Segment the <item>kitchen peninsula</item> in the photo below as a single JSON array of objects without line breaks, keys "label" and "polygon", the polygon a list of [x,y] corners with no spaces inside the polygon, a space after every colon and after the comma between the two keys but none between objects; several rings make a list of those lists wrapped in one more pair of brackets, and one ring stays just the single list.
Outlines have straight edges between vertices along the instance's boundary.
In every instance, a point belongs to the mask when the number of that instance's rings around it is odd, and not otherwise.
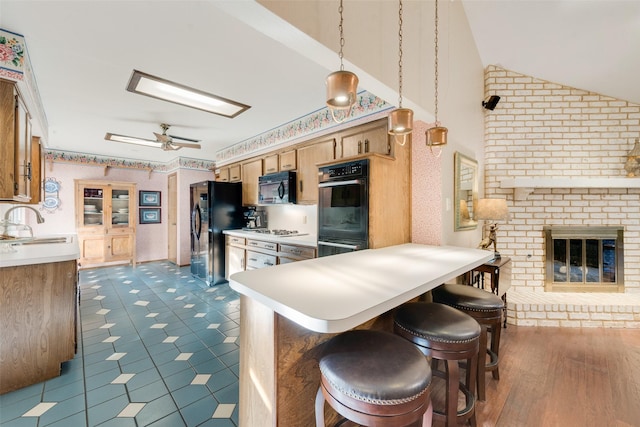
[{"label": "kitchen peninsula", "polygon": [[430,246],[411,243],[377,249],[359,251],[276,266],[266,269],[241,272],[231,276],[229,285],[241,295],[240,372],[240,425],[253,427],[270,426],[314,425],[314,401],[319,382],[317,359],[322,343],[335,334],[355,328],[390,329],[390,311],[403,303],[418,297],[441,284],[467,272],[491,259],[493,254],[483,250],[444,246]]},{"label": "kitchen peninsula", "polygon": [[77,261],[80,255],[77,236],[73,235],[42,236],[24,244],[11,245],[4,242],[0,258],[0,394],[21,388],[60,375],[61,363],[74,358],[76,350],[77,270]]}]

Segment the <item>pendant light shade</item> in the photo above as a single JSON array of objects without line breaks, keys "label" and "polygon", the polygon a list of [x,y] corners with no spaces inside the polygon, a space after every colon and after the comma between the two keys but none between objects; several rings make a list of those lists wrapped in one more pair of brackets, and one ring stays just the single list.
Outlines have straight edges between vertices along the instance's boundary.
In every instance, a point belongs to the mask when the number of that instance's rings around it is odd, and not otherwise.
[{"label": "pendant light shade", "polygon": [[399,0],[399,30],[398,34],[399,38],[399,71],[398,75],[399,85],[399,91],[398,108],[390,112],[388,116],[388,132],[390,135],[395,137],[395,141],[400,145],[405,145],[408,135],[412,134],[413,124],[413,110],[402,107],[402,58],[403,54],[402,45],[402,26],[403,22],[402,13],[402,0]]},{"label": "pendant light shade", "polygon": [[[388,119],[388,128],[391,135],[401,136],[405,136],[412,133],[413,117],[413,110],[405,108],[399,108],[394,110],[389,114]],[[404,145],[404,137],[401,143],[397,138],[396,141],[402,145]]]},{"label": "pendant light shade", "polygon": [[447,137],[448,129],[445,127],[439,126],[435,126],[430,128],[426,130],[426,143],[428,147],[442,146],[447,144]]},{"label": "pendant light shade", "polygon": [[357,93],[357,88],[359,80],[357,76],[353,73],[348,71],[341,70],[332,73],[327,76],[326,82],[327,106],[332,113],[333,119],[337,121],[333,111],[346,110],[344,116],[349,116],[352,108],[356,101]]},{"label": "pendant light shade", "polygon": [[343,23],[343,1],[341,0],[338,8],[340,19],[339,24],[340,46],[339,56],[340,60],[340,70],[329,74],[326,79],[326,104],[331,113],[332,117],[335,122],[340,123],[347,119],[351,114],[351,111],[357,99],[357,90],[359,79],[354,73],[344,70],[343,57],[344,38]]},{"label": "pendant light shade", "polygon": [[[435,103],[435,122],[433,127],[426,130],[426,145],[431,148],[439,146],[443,146],[447,144],[447,136],[448,130],[446,127],[440,126],[438,119],[438,47],[438,0],[435,0],[435,55],[434,66],[435,70],[434,75],[434,81],[435,89],[434,93]],[[441,150],[438,155],[439,156],[441,154]]]}]

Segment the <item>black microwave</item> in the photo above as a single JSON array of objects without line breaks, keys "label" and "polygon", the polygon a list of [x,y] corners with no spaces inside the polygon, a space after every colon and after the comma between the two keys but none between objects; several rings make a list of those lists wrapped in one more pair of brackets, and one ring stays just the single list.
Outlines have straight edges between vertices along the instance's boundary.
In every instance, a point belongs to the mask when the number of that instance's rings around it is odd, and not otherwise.
[{"label": "black microwave", "polygon": [[296,203],[296,173],[292,171],[285,171],[266,175],[259,177],[259,185],[258,204],[262,205],[281,204],[292,204]]}]

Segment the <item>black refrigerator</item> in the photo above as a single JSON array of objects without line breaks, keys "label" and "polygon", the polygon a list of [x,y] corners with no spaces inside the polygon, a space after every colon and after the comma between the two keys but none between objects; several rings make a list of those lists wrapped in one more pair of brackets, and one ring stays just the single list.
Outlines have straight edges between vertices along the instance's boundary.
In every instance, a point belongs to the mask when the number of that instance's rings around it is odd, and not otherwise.
[{"label": "black refrigerator", "polygon": [[191,271],[192,275],[203,280],[210,286],[225,283],[225,237],[222,230],[241,229],[244,225],[242,202],[242,184],[210,181],[191,184],[190,188],[191,247]]}]

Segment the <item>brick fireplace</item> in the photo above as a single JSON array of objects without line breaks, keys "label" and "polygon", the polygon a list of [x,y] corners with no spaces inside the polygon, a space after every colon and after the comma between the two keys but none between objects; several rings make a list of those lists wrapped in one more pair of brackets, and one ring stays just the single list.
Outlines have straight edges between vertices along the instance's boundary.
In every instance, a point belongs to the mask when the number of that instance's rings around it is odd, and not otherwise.
[{"label": "brick fireplace", "polygon": [[[511,219],[507,224],[501,224],[499,232],[500,252],[512,258],[512,277],[508,300],[508,322],[525,325],[627,327],[640,328],[640,178],[626,178],[624,167],[626,156],[640,132],[640,105],[520,74],[491,65],[485,71],[485,94],[502,96],[496,110],[485,112],[485,197],[504,197],[508,201]],[[623,253],[622,292],[575,293],[557,292],[545,287],[546,257],[544,227],[585,227],[616,227],[624,230]]]}]

